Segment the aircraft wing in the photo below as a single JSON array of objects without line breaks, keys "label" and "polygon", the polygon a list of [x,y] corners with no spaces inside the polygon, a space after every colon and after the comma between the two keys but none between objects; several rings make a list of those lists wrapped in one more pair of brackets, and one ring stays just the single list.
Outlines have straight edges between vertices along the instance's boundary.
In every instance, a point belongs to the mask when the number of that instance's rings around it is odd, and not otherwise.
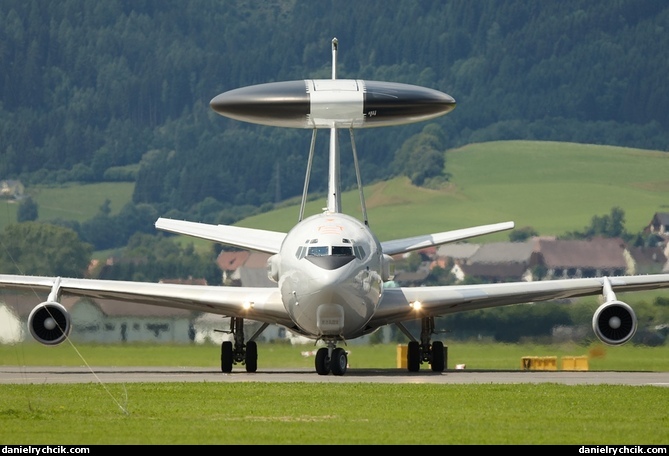
[{"label": "aircraft wing", "polygon": [[207,240],[235,246],[251,250],[274,254],[279,252],[282,243],[287,233],[225,225],[215,225],[170,219],[160,217],[155,223],[155,227],[162,230],[195,237]]},{"label": "aircraft wing", "polygon": [[281,301],[278,288],[207,286],[104,280],[13,275],[0,275],[0,288],[18,291],[43,292],[50,293],[49,300],[55,300],[60,294],[97,299],[106,299],[175,308],[223,315],[244,317],[252,320],[291,327],[292,323]]},{"label": "aircraft wing", "polygon": [[405,253],[433,246],[439,245],[482,235],[489,234],[514,228],[514,222],[503,222],[499,223],[449,231],[383,242],[381,244],[383,253],[390,255]]},{"label": "aircraft wing", "polygon": [[[465,311],[516,304],[586,296],[602,294],[610,300],[611,296],[606,294],[607,281],[613,293],[669,288],[669,274],[646,275],[552,280],[542,281],[468,285],[457,285],[424,287],[390,288],[385,290],[377,312],[370,322],[371,326],[377,327],[386,324],[415,319],[426,316],[440,316]],[[420,301],[420,313],[416,312],[412,304]]]}]

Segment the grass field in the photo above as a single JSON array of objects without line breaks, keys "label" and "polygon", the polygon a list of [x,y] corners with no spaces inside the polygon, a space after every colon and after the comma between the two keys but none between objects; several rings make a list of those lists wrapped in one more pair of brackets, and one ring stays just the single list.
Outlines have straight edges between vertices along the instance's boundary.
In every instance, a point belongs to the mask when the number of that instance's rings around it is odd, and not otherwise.
[{"label": "grass field", "polygon": [[4,444],[294,444],[306,445],[353,444],[535,444],[606,445],[637,444],[666,445],[669,441],[667,421],[667,388],[650,386],[632,387],[609,385],[568,386],[552,384],[530,385],[469,385],[330,383],[270,383],[237,382],[233,383],[167,383],[54,385],[0,385],[0,440]]},{"label": "grass field", "polygon": [[[431,384],[308,383],[259,383],[233,382],[50,385],[40,384],[0,385],[0,442],[7,444],[380,444],[465,444],[666,445],[669,441],[667,387],[651,386],[528,384],[435,385]],[[449,356],[453,363],[467,362],[467,368],[520,368],[520,356],[589,355],[591,370],[669,370],[669,347],[643,347],[559,346],[450,343]],[[175,366],[217,366],[218,347],[211,345],[109,345],[83,345],[76,348],[92,366],[170,365]],[[43,347],[32,342],[0,347],[0,365],[82,365],[82,360],[71,346]],[[260,344],[259,353],[260,366],[313,366],[313,359],[302,355],[312,346],[292,346],[285,344]],[[395,367],[397,345],[349,345],[351,365]]]},{"label": "grass field", "polygon": [[[73,220],[80,222],[90,219],[98,213],[100,208],[106,200],[110,200],[111,214],[117,214],[125,204],[131,200],[135,183],[121,182],[119,183],[100,183],[80,185],[70,184],[60,187],[36,186],[27,188],[26,191],[38,205],[39,221],[47,221],[56,219]],[[18,203],[0,200],[0,231],[8,224],[15,223]]]},{"label": "grass field", "polygon": [[[589,226],[593,216],[608,215],[613,207],[624,209],[627,230],[633,233],[640,232],[650,221],[655,213],[669,210],[669,202],[666,197],[669,192],[669,153],[624,148],[563,143],[522,141],[504,141],[469,145],[446,153],[446,171],[452,175],[451,183],[439,191],[413,187],[405,177],[364,186],[369,224],[382,240],[510,220],[515,222],[517,228],[531,226],[542,235],[560,235]],[[288,207],[246,219],[238,224],[249,227],[288,230],[296,221],[297,207]],[[360,217],[359,198],[356,190],[343,194],[344,211],[354,216]],[[323,199],[309,202],[305,213],[317,213],[323,205]],[[500,233],[476,239],[487,240],[508,240],[508,233]]]},{"label": "grass field", "polygon": [[[34,342],[24,342],[16,345],[0,345],[0,365],[13,366],[80,366],[86,364],[93,366],[187,366],[219,368],[220,348],[213,344],[169,344],[165,345],[147,344],[65,344],[47,347]],[[588,356],[589,370],[637,371],[669,372],[669,344],[658,347],[638,346],[630,344],[618,347],[609,347],[599,344],[584,346],[574,344],[554,345],[451,342],[446,339],[444,343],[448,346],[447,368],[452,368],[457,364],[464,364],[470,369],[490,369],[521,370],[521,357],[530,356],[555,356],[559,360],[564,356]],[[258,343],[258,368],[314,368],[313,344],[295,345],[284,343]],[[350,344],[345,347],[349,353],[349,363],[352,368],[397,368],[397,344]]]}]

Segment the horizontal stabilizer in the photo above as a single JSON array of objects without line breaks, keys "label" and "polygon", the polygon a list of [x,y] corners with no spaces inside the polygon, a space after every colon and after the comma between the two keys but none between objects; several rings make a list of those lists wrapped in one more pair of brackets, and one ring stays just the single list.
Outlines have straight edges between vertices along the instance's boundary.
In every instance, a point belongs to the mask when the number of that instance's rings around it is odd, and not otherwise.
[{"label": "horizontal stabilizer", "polygon": [[279,252],[282,243],[287,233],[225,225],[215,225],[185,221],[163,218],[159,218],[155,224],[155,228],[170,232],[199,238],[251,250],[273,254]]},{"label": "horizontal stabilizer", "polygon": [[485,225],[462,229],[407,238],[383,242],[381,242],[383,253],[390,255],[401,254],[429,247],[462,240],[469,238],[511,229],[515,227],[514,222],[504,222],[495,224]]}]

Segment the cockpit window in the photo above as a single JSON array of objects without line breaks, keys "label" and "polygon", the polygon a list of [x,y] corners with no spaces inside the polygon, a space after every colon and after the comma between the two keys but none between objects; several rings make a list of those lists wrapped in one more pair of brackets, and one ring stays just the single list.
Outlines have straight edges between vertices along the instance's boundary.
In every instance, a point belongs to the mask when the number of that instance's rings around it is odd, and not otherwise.
[{"label": "cockpit window", "polygon": [[[319,257],[333,256],[334,257],[355,257],[361,260],[365,259],[366,253],[362,246],[343,245],[329,246],[311,246],[307,245],[298,247],[296,254],[297,259],[301,259],[306,256]],[[351,244],[350,239],[343,239],[343,243]],[[307,241],[307,244],[311,244],[316,240],[312,239]]]},{"label": "cockpit window", "polygon": [[353,248],[349,246],[333,246],[332,249],[332,255],[335,256],[352,256],[353,254]]},{"label": "cockpit window", "polygon": [[356,257],[362,260],[363,259],[364,259],[366,254],[365,251],[362,246],[354,246],[355,254]]},{"label": "cockpit window", "polygon": [[326,246],[316,246],[312,247],[309,247],[308,251],[308,255],[311,256],[327,256],[329,252],[328,251],[328,247]]}]

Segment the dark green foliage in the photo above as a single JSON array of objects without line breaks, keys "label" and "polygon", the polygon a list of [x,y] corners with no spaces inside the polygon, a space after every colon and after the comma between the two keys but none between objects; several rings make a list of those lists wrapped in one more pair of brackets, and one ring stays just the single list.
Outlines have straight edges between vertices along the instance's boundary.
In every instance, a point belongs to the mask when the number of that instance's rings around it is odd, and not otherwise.
[{"label": "dark green foliage", "polygon": [[122,247],[126,244],[131,236],[136,233],[155,233],[155,224],[158,214],[154,207],[148,204],[137,204],[129,203],[125,205],[117,215],[112,215],[109,206],[109,200],[107,200],[96,216],[79,224],[77,230],[82,239],[92,244],[96,250],[103,250]]},{"label": "dark green foliage", "polygon": [[596,215],[592,217],[591,224],[589,227],[585,227],[583,231],[569,232],[563,238],[570,239],[590,239],[594,237],[621,238],[625,240],[630,240],[634,237],[625,230],[625,215],[623,210],[617,206],[611,209],[610,214],[601,216]]},{"label": "dark green foliage", "polygon": [[440,127],[436,124],[429,124],[418,134],[412,136],[405,141],[400,149],[396,152],[394,166],[397,173],[409,177],[412,183],[417,186],[423,186],[427,180],[438,176],[442,176],[447,179],[444,169],[445,159],[445,153],[443,141],[443,134]]},{"label": "dark green foliage", "polygon": [[448,330],[451,338],[467,339],[482,336],[499,342],[516,343],[522,338],[546,338],[550,340],[552,329],[556,326],[573,324],[569,306],[549,303],[543,303],[536,305],[527,304],[459,313],[439,319],[441,327]]},{"label": "dark green foliage", "polygon": [[528,226],[512,230],[509,235],[509,240],[512,242],[524,242],[533,237],[540,234],[533,228]]},{"label": "dark green foliage", "polygon": [[175,243],[171,238],[160,235],[152,235],[139,233],[130,237],[128,244],[115,260],[114,265],[104,267],[99,273],[100,278],[119,280],[133,280],[149,282],[156,282],[166,279],[174,279],[205,278],[209,285],[221,285],[222,279],[221,272],[215,262],[215,251],[213,250],[208,254],[197,253],[191,243],[183,247]]},{"label": "dark green foliage", "polygon": [[0,234],[0,242],[3,246],[0,250],[0,269],[3,273],[75,277],[84,277],[89,264],[92,252],[91,245],[81,241],[74,231],[64,227],[34,222],[26,222],[7,226],[4,232]]},{"label": "dark green foliage", "polygon": [[[330,41],[335,35],[340,41],[338,77],[396,81],[428,86],[453,94],[459,105],[454,113],[433,122],[443,131],[438,146],[418,141],[415,151],[406,139],[422,133],[423,125],[361,131],[356,137],[365,184],[397,173],[396,156],[403,156],[412,182],[425,184],[443,178],[443,151],[468,143],[504,139],[534,139],[617,145],[667,150],[669,114],[664,102],[669,96],[666,80],[669,62],[663,55],[669,36],[662,31],[669,17],[669,6],[663,1],[611,1],[528,2],[523,1],[427,2],[399,0],[392,9],[380,1],[323,3],[317,8],[305,0],[252,3],[245,1],[146,2],[65,0],[57,2],[7,0],[0,3],[0,57],[5,71],[0,81],[0,176],[16,176],[29,183],[128,179],[112,169],[138,163],[152,150],[167,154],[159,160],[143,160],[134,201],[186,211],[206,198],[232,205],[274,203],[301,193],[309,141],[309,132],[249,125],[216,116],[207,103],[221,91],[257,83],[330,76]],[[324,191],[325,148],[318,146],[311,191]],[[342,153],[344,185],[355,185],[351,155]],[[341,135],[342,148],[345,152],[349,135]]]},{"label": "dark green foliage", "polygon": [[17,220],[19,223],[27,221],[33,221],[37,220],[38,216],[38,205],[31,197],[27,197],[22,199],[18,206],[17,215]]},{"label": "dark green foliage", "polygon": [[424,286],[428,286],[447,285],[454,284],[457,280],[453,274],[449,273],[453,266],[452,260],[449,265],[445,268],[438,266],[433,267],[430,271],[428,276],[423,283]]}]

